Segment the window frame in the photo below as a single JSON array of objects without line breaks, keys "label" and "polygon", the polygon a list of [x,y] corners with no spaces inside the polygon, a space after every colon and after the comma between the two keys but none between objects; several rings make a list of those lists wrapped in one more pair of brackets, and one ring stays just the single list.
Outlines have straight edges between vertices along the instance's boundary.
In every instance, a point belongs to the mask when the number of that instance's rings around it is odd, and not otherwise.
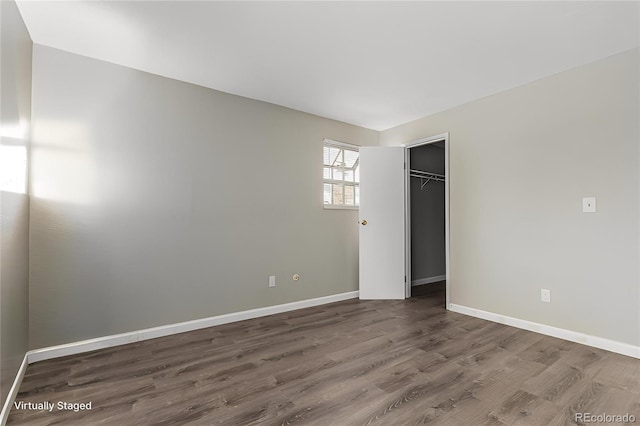
[{"label": "window frame", "polygon": [[[325,138],[322,145],[323,149],[322,179],[323,181],[323,196],[322,201],[324,209],[333,210],[359,210],[359,205],[333,204],[334,203],[326,204],[324,202],[324,185],[326,184],[347,183],[354,187],[354,204],[355,202],[355,188],[359,188],[360,184],[359,179],[355,183],[355,175],[356,163],[359,167],[359,152],[360,146],[330,139]],[[328,146],[358,152],[358,158],[354,164],[353,171],[354,169],[354,182],[344,181],[344,174],[342,180],[328,179],[324,177],[324,169],[329,166],[324,165],[324,149]]]}]

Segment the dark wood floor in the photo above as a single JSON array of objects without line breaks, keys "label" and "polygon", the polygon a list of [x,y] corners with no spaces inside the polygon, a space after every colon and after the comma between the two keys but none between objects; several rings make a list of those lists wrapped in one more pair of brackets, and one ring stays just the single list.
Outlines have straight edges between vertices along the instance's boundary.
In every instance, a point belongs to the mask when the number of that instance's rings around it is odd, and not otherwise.
[{"label": "dark wood floor", "polygon": [[563,425],[575,423],[575,412],[613,415],[631,413],[640,424],[640,360],[445,311],[443,291],[429,292],[405,301],[346,301],[92,352],[29,365],[17,401],[44,402],[92,402],[91,412],[11,410],[9,425],[152,425],[189,424],[198,425],[298,424],[311,425],[403,425],[426,424],[461,425]]}]

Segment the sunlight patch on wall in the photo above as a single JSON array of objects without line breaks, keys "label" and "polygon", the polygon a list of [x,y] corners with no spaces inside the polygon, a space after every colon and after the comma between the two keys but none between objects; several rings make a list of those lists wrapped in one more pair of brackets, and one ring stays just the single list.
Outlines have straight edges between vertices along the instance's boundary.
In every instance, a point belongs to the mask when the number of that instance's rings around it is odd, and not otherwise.
[{"label": "sunlight patch on wall", "polygon": [[27,168],[28,164],[27,159],[28,154],[26,144],[29,126],[27,122],[21,121],[19,123],[10,125],[3,125],[0,129],[0,135],[2,139],[0,146],[0,190],[5,191],[25,194],[27,191]]},{"label": "sunlight patch on wall", "polygon": [[96,187],[96,164],[86,130],[83,126],[75,123],[44,119],[40,119],[37,123],[34,123],[31,146],[31,196],[58,202],[80,205],[90,205],[95,204],[97,198]]},{"label": "sunlight patch on wall", "polygon": [[0,145],[0,190],[5,191],[26,194],[27,170],[27,150],[25,146],[18,146]]}]

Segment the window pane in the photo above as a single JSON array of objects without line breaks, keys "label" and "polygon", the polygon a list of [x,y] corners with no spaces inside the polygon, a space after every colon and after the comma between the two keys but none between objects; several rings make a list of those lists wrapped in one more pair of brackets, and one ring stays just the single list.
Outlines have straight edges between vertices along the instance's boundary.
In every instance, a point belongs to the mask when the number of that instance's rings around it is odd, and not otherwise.
[{"label": "window pane", "polygon": [[325,165],[333,165],[338,158],[338,157],[341,153],[342,150],[341,150],[337,148],[324,146],[323,157],[323,161]]},{"label": "window pane", "polygon": [[359,156],[359,152],[355,151],[348,150],[344,150],[344,158],[345,166],[351,168],[355,165],[355,163]]},{"label": "window pane", "polygon": [[332,186],[331,184],[324,184],[324,204],[331,204]]},{"label": "window pane", "polygon": [[359,186],[356,186],[355,189],[355,205],[358,205],[359,207],[360,201]]},{"label": "window pane", "polygon": [[334,168],[333,171],[333,179],[336,180],[342,180],[343,178],[343,176],[342,169],[338,168]]},{"label": "window pane", "polygon": [[353,182],[354,180],[354,171],[352,170],[344,170],[344,180],[349,182]]},{"label": "window pane", "polygon": [[359,183],[360,179],[359,170],[359,164],[355,169],[355,182]]},{"label": "window pane", "polygon": [[331,179],[331,169],[327,167],[326,166],[323,170],[323,179]]},{"label": "window pane", "polygon": [[345,186],[344,189],[344,201],[345,205],[349,205],[353,206],[354,204],[354,187],[352,186]]},{"label": "window pane", "polygon": [[336,184],[332,185],[332,204],[339,205],[344,205],[343,187],[342,185],[334,185]]},{"label": "window pane", "polygon": [[342,161],[342,150],[337,148],[330,148],[330,156],[331,164],[334,165],[341,165]]},{"label": "window pane", "polygon": [[329,165],[330,163],[330,152],[329,147],[325,146],[324,148],[323,146],[323,164],[325,165]]}]

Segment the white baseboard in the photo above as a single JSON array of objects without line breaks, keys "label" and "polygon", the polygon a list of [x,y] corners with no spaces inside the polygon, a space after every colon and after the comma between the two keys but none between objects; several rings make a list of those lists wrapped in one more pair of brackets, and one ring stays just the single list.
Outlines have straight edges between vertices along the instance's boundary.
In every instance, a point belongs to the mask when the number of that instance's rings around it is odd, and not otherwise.
[{"label": "white baseboard", "polygon": [[554,337],[598,348],[624,355],[640,359],[640,346],[636,346],[626,343],[595,336],[538,323],[493,313],[455,304],[449,304],[449,310],[459,313],[527,330]]},{"label": "white baseboard", "polygon": [[412,280],[411,285],[414,286],[423,285],[446,280],[446,275],[441,275],[439,276],[429,277],[416,280]]},{"label": "white baseboard", "polygon": [[27,365],[35,362],[122,345],[129,343],[151,339],[214,326],[266,316],[331,303],[342,301],[359,297],[359,291],[349,292],[321,297],[232,313],[211,317],[113,335],[28,351],[25,356],[3,406],[0,416],[0,426],[5,425],[26,371]]},{"label": "white baseboard", "polygon": [[248,310],[200,319],[118,334],[29,351],[27,355],[29,364],[40,361],[121,345],[180,333],[255,318],[331,303],[359,297],[359,291],[350,292],[315,298],[278,305]]},{"label": "white baseboard", "polygon": [[27,368],[28,362],[28,356],[29,355],[25,354],[14,381],[11,387],[7,396],[0,415],[0,426],[5,426],[7,421],[14,401],[17,396],[18,392]]},{"label": "white baseboard", "polygon": [[200,329],[240,321],[307,308],[350,299],[357,299],[360,293],[359,291],[352,291],[345,293],[336,294],[277,305],[254,309],[172,324],[92,339],[39,349],[32,350],[26,353],[2,408],[0,416],[0,426],[5,426],[10,412],[27,369],[27,365],[35,362],[107,348],[126,344]]}]

